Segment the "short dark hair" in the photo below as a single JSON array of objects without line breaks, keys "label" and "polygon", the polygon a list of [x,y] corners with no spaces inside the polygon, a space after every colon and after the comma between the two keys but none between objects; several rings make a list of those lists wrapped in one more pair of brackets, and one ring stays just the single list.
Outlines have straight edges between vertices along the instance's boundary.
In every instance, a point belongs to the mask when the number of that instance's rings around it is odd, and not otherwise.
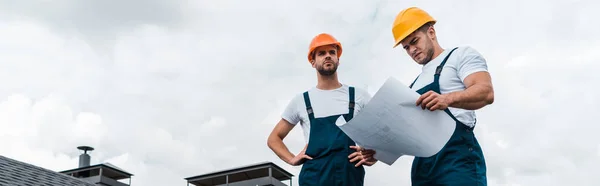
[{"label": "short dark hair", "polygon": [[426,23],[417,29],[417,31],[419,31],[425,33],[427,32],[427,30],[429,27],[434,25],[435,23],[434,21],[430,21]]}]

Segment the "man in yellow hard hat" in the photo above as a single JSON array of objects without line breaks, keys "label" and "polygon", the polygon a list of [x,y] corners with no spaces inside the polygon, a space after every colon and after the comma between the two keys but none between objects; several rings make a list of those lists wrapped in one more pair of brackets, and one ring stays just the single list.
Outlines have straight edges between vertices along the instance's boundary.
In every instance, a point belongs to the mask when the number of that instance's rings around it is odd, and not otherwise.
[{"label": "man in yellow hard hat", "polygon": [[483,56],[474,49],[468,46],[449,49],[441,48],[434,27],[436,20],[423,10],[416,7],[411,7],[401,11],[394,21],[392,31],[395,42],[393,47],[401,46],[414,61],[422,66],[422,71],[409,87],[415,90],[422,96],[416,101],[416,105],[432,111],[441,110],[445,112],[457,122],[454,133],[442,150],[432,157],[415,157],[412,164],[411,177],[413,185],[487,185],[485,158],[481,148],[473,132],[476,121],[475,111],[494,102],[494,93],[490,75],[487,69],[487,63]]},{"label": "man in yellow hard hat", "polygon": [[[360,148],[342,131],[336,126],[336,121],[341,120],[345,122],[351,120],[367,103],[371,97],[368,92],[362,89],[340,83],[337,76],[337,70],[342,52],[342,44],[329,34],[323,33],[314,37],[310,44],[307,58],[310,63],[317,73],[317,85],[294,97],[286,107],[278,124],[273,129],[268,139],[268,146],[279,158],[291,165],[303,165],[299,177],[299,186],[360,186],[364,185],[365,171],[363,165],[371,166],[377,161],[372,158],[362,158],[367,155],[372,157],[373,151]],[[293,155],[282,141],[297,123],[301,124],[307,144],[299,154]]]}]

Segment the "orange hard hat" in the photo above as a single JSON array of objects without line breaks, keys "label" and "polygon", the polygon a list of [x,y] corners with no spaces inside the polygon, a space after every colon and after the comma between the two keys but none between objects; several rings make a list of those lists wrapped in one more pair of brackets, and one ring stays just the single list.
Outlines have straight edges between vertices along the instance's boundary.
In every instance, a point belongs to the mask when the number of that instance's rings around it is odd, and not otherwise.
[{"label": "orange hard hat", "polygon": [[435,19],[422,9],[415,7],[411,7],[401,11],[396,17],[393,23],[392,29],[392,33],[395,40],[394,48],[399,45],[402,40],[426,23],[431,22],[435,23],[436,21]]},{"label": "orange hard hat", "polygon": [[309,48],[308,55],[308,59],[309,63],[312,59],[313,60],[311,55],[316,48],[321,46],[332,45],[332,44],[337,45],[338,49],[337,56],[339,59],[342,53],[342,47],[340,42],[335,39],[332,35],[325,33],[321,33],[314,37],[311,42]]}]

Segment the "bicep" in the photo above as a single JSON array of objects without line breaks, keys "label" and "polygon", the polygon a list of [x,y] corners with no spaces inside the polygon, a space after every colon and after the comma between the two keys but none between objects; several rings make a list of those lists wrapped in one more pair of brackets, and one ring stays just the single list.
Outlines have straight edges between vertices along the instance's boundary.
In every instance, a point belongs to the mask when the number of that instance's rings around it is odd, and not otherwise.
[{"label": "bicep", "polygon": [[464,84],[467,89],[473,86],[474,85],[481,85],[481,86],[486,88],[486,90],[491,91],[492,89],[491,77],[488,71],[480,71],[471,74],[467,76],[466,77],[464,80]]},{"label": "bicep", "polygon": [[301,119],[299,115],[298,104],[298,97],[292,99],[283,112],[280,120],[277,124],[273,130],[272,135],[275,135],[283,139],[293,128],[296,124],[300,122]]},{"label": "bicep", "polygon": [[295,125],[282,118],[276,125],[273,130],[271,135],[275,135],[282,139],[285,138],[294,127]]},{"label": "bicep", "polygon": [[296,97],[292,99],[285,108],[282,114],[281,115],[282,119],[286,120],[287,122],[292,124],[296,124],[300,122],[299,109],[300,99],[297,97]]}]

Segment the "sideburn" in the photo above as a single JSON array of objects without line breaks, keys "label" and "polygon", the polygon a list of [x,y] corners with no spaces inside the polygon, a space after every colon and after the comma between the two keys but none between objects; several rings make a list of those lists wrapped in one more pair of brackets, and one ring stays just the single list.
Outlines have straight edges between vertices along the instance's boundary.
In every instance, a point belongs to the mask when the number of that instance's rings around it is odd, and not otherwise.
[{"label": "sideburn", "polygon": [[426,48],[427,46],[426,56],[424,60],[423,58],[423,62],[426,63],[430,62],[432,60],[434,53],[433,42],[429,36],[430,35],[427,35],[428,43],[427,41],[427,45]]}]

